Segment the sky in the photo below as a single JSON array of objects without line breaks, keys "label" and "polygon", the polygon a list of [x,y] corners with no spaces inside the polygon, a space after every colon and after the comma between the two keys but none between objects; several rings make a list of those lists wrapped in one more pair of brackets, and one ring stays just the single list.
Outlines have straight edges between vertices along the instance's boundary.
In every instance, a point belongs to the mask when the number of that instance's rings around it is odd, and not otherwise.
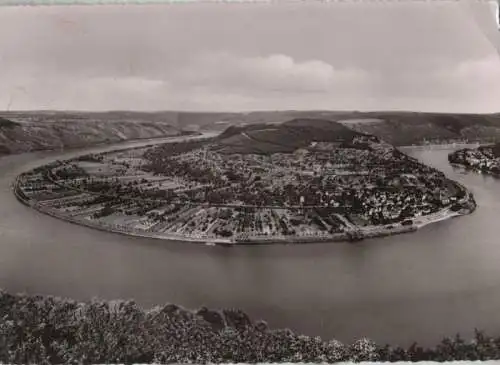
[{"label": "sky", "polygon": [[145,110],[234,111],[267,110],[401,110],[484,113],[500,112],[500,36],[490,0],[387,0],[383,1],[339,0],[331,2],[315,2],[192,3],[161,5],[37,6],[0,7],[0,109],[19,110],[61,109],[68,110]]}]

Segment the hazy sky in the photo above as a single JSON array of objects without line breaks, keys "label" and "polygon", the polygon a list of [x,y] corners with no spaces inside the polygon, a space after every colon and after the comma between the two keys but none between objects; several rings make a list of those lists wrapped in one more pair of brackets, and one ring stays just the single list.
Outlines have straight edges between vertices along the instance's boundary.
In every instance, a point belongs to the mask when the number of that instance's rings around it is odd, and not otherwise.
[{"label": "hazy sky", "polygon": [[432,111],[487,112],[500,111],[500,60],[497,52],[500,36],[487,0],[476,0],[473,6],[450,0],[376,1],[347,0],[328,3],[253,3],[225,4],[217,3],[133,6],[0,7],[0,109],[68,109],[91,110],[129,109],[140,110],[194,110],[355,109],[359,110],[396,109]]}]

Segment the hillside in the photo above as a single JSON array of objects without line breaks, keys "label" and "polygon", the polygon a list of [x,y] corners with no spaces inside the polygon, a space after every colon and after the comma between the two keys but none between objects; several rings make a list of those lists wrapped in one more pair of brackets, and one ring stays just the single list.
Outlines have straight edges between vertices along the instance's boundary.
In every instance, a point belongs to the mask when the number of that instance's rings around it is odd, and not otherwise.
[{"label": "hillside", "polygon": [[297,149],[309,146],[311,142],[317,141],[346,143],[350,143],[354,137],[360,135],[360,133],[352,130],[339,123],[322,119],[316,119],[296,118],[281,124],[255,124],[241,127],[235,126],[230,127],[223,132],[219,137],[219,141],[215,149],[221,153],[262,154],[279,153],[277,152],[290,153]]},{"label": "hillside", "polygon": [[461,114],[402,113],[366,113],[362,118],[374,118],[366,122],[362,120],[358,122],[347,119],[341,122],[353,129],[361,132],[375,135],[392,144],[397,145],[407,145],[424,143],[425,141],[432,142],[442,142],[452,140],[460,140],[479,141],[483,142],[500,140],[500,114],[494,114],[489,115]]},{"label": "hillside", "polygon": [[149,138],[176,135],[180,133],[179,129],[165,122],[158,116],[145,113],[64,113],[26,112],[0,113],[0,155],[10,154],[38,150],[81,147],[106,142],[112,143],[130,139]]},{"label": "hillside", "polygon": [[456,114],[434,113],[400,112],[315,111],[260,111],[245,113],[189,113],[179,112],[173,123],[179,127],[188,128],[224,130],[231,125],[242,126],[254,124],[273,124],[282,123],[294,119],[317,119],[341,122],[350,128],[360,132],[375,135],[394,145],[402,145],[421,144],[427,142],[443,142],[451,140],[463,140],[491,142],[500,140],[500,114]]},{"label": "hillside", "polygon": [[[294,146],[298,144],[291,129],[290,120],[301,120],[301,135],[309,127],[308,123],[312,120],[338,122],[351,130],[376,136],[396,146],[455,140],[490,142],[500,141],[500,114],[452,114],[401,112],[314,111],[292,111],[259,111],[244,113],[181,112],[175,111],[145,112],[118,111],[102,112],[53,112],[41,111],[0,113],[0,154],[18,153],[33,150],[83,146],[103,142],[114,142],[127,139],[156,137],[175,134],[182,130],[213,130],[226,131],[224,135],[236,131],[235,127],[247,128],[254,125],[257,130],[265,126],[266,131],[245,133],[249,137],[258,139],[265,150],[289,150],[288,141]],[[288,143],[278,148],[273,138],[272,128],[278,128],[282,133],[287,127]],[[226,144],[234,147],[248,138],[241,136],[225,141]]]},{"label": "hillside", "polygon": [[0,117],[0,128],[12,128],[18,126],[19,126],[19,124],[10,120]]}]

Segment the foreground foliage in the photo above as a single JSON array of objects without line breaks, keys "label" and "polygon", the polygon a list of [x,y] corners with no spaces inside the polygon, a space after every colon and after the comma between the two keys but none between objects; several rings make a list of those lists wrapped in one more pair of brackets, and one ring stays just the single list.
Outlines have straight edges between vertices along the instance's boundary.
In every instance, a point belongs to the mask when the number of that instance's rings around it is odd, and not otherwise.
[{"label": "foreground foliage", "polygon": [[195,313],[171,304],[144,311],[132,301],[114,302],[95,301],[84,303],[50,297],[19,295],[13,295],[0,291],[0,363],[30,364],[91,363],[161,363],[316,362],[359,361],[487,360],[500,358],[500,339],[492,339],[477,332],[474,341],[466,342],[459,337],[443,340],[435,349],[424,349],[414,345],[407,349],[378,346],[368,339],[361,339],[350,345],[345,345],[335,340],[325,341],[317,337],[298,335],[289,330],[270,330],[264,321],[252,322],[244,312],[237,310],[212,311],[204,307]]}]

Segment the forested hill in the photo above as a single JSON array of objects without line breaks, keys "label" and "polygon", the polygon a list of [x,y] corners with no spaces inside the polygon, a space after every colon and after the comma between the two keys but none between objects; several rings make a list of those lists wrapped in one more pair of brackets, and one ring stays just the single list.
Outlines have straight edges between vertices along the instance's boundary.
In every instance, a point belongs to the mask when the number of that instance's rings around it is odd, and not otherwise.
[{"label": "forested hill", "polygon": [[[85,146],[105,142],[113,142],[130,139],[159,137],[178,134],[182,130],[225,130],[229,127],[246,127],[256,125],[257,129],[281,124],[300,123],[303,130],[308,129],[311,120],[338,122],[351,130],[376,136],[391,144],[398,146],[432,142],[437,143],[461,140],[488,142],[500,142],[500,114],[449,114],[405,112],[311,111],[290,111],[261,111],[242,113],[180,112],[175,111],[151,112],[114,111],[110,112],[49,112],[45,111],[21,112],[0,112],[0,154],[16,153],[35,150]],[[345,130],[338,129],[338,133],[346,133]]]},{"label": "forested hill", "polygon": [[500,114],[447,114],[425,113],[395,113],[368,113],[358,120],[347,119],[342,122],[351,128],[361,132],[375,135],[394,145],[403,145],[420,144],[425,142],[438,143],[452,141],[470,141],[489,142],[500,141]]},{"label": "forested hill", "polygon": [[192,126],[203,129],[216,129],[223,130],[230,126],[240,126],[258,124],[279,124],[295,119],[318,119],[341,122],[348,127],[363,133],[374,135],[391,144],[398,146],[433,142],[437,143],[458,140],[463,140],[487,142],[500,141],[500,114],[469,114],[402,112],[383,111],[379,112],[333,111],[263,111],[261,112],[237,113],[180,113],[175,120],[181,125]]},{"label": "forested hill", "polygon": [[33,112],[27,113],[17,112],[19,113],[0,113],[0,155],[19,153],[37,150],[83,147],[103,143],[110,143],[133,139],[171,136],[180,134],[181,130],[167,123],[160,118],[154,118],[147,114],[101,113],[97,114],[87,113],[68,113],[64,112],[56,113],[41,112],[37,113]]},{"label": "forested hill", "polygon": [[308,147],[311,143],[316,141],[333,142],[341,144],[350,144],[355,137],[365,135],[344,126],[340,123],[323,119],[301,118],[296,118],[280,124],[265,124],[261,123],[242,126],[232,126],[228,128],[218,136],[217,151],[223,153],[240,153],[245,154],[252,153],[256,154],[283,153],[290,153],[300,148]]}]

